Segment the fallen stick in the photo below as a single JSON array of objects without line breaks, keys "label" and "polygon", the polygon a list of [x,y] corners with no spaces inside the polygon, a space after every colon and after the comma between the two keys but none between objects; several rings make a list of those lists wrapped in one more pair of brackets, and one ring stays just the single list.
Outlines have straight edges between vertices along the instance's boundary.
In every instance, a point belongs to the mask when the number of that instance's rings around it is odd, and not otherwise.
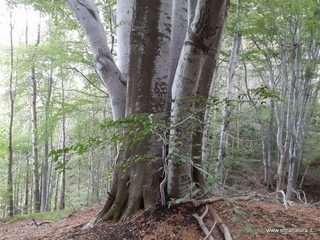
[{"label": "fallen stick", "polygon": [[33,217],[32,219],[36,225],[37,226],[39,226],[35,219]]},{"label": "fallen stick", "polygon": [[209,236],[210,238],[211,234],[217,223],[216,221],[215,221],[208,234],[203,240],[206,240]]},{"label": "fallen stick", "polygon": [[276,192],[268,194],[270,195],[277,194],[277,193],[281,193],[283,199],[283,203],[287,211],[288,209],[287,200],[286,199],[286,195],[283,190],[277,190]]},{"label": "fallen stick", "polygon": [[[209,237],[209,240],[214,240],[214,239],[211,234],[211,233],[207,228],[204,222],[203,223],[203,218],[205,217],[208,212],[208,205],[206,205],[206,209],[202,215],[200,216],[197,214],[193,214],[193,215],[197,220],[202,230],[206,236],[205,240],[206,239]],[[212,229],[211,230],[212,232]]]},{"label": "fallen stick", "polygon": [[35,225],[39,227],[41,225],[45,224],[49,224],[52,222],[50,221],[43,221],[39,223],[38,224],[34,218],[32,218],[32,219],[35,224]]},{"label": "fallen stick", "polygon": [[209,211],[212,217],[215,221],[218,227],[221,231],[223,233],[224,237],[225,240],[232,240],[232,237],[230,231],[226,225],[224,224],[222,220],[219,216],[214,210],[212,206],[209,206]]},{"label": "fallen stick", "polygon": [[197,207],[201,205],[208,204],[210,204],[214,202],[221,201],[230,201],[228,202],[237,201],[245,201],[252,200],[255,196],[256,195],[253,195],[249,196],[243,196],[230,198],[228,197],[213,197],[211,198],[198,200],[194,199],[187,199],[181,202],[184,203],[191,203],[195,206]]},{"label": "fallen stick", "polygon": [[49,224],[53,222],[50,221],[45,221],[38,223],[38,225]]}]

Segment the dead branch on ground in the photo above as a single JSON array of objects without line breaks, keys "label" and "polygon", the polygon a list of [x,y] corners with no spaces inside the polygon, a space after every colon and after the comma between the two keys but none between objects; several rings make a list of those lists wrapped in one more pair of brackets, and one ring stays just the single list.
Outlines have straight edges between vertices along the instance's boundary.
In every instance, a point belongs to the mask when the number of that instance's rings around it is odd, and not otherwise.
[{"label": "dead branch on ground", "polygon": [[203,219],[206,215],[208,213],[208,209],[209,209],[208,205],[206,205],[206,209],[202,215],[200,216],[197,214],[196,213],[192,215],[197,219],[197,220],[202,230],[206,236],[205,240],[206,239],[209,237],[209,240],[214,240],[214,239],[211,234],[211,233],[213,229],[213,228],[209,231],[204,222]]},{"label": "dead branch on ground", "polygon": [[287,211],[288,207],[287,200],[286,201],[286,196],[283,190],[279,190],[275,192],[268,195],[278,194],[276,193],[281,193],[283,198],[283,203]]},{"label": "dead branch on ground", "polygon": [[214,202],[221,201],[227,201],[231,202],[238,201],[246,201],[251,200],[257,195],[251,195],[253,196],[249,196],[231,197],[233,198],[225,197],[213,197],[211,198],[198,200],[194,199],[187,199],[181,202],[184,203],[191,203],[195,206],[197,207],[206,204],[210,204]]},{"label": "dead branch on ground", "polygon": [[209,206],[209,211],[212,217],[215,221],[218,227],[223,234],[224,235],[224,239],[227,240],[232,240],[232,237],[230,231],[226,225],[225,225],[220,217],[214,210],[212,206]]},{"label": "dead branch on ground", "polygon": [[32,219],[33,221],[36,225],[37,226],[39,226],[35,219],[33,217]]},{"label": "dead branch on ground", "polygon": [[37,222],[33,217],[32,219],[33,221],[38,228],[40,225],[47,224],[51,223],[51,221],[43,221],[39,223],[37,223]]}]

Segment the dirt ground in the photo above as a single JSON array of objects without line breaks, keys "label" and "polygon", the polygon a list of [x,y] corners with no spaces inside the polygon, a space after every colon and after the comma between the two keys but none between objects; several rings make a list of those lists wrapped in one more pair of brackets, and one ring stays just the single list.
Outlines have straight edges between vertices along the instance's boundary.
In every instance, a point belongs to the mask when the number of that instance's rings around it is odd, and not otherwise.
[{"label": "dirt ground", "polygon": [[[87,209],[78,211],[64,218],[54,222],[48,222],[44,219],[38,218],[4,222],[0,222],[0,240],[64,240],[68,239],[83,240],[181,240],[199,240],[207,239],[193,213],[200,215],[206,210],[204,205],[196,207],[190,203],[175,205],[170,207],[154,206],[149,209],[137,213],[129,219],[122,223],[106,222],[89,229],[82,229],[97,213],[102,208],[103,202]],[[320,179],[319,175],[320,167],[320,159],[316,159],[309,167],[309,173],[305,179],[303,187],[307,195],[307,202],[301,194],[302,201],[297,201],[286,209],[282,202],[277,200],[275,194],[271,194],[265,190],[263,186],[259,185],[259,174],[254,178],[243,183],[244,188],[260,193],[246,201],[238,201],[222,200],[210,204],[230,231],[232,238],[242,240],[262,240],[266,239],[281,240],[293,239],[298,240],[315,240],[320,239]],[[212,232],[215,240],[225,239],[216,225]],[[204,220],[209,231],[215,222],[208,213]]]},{"label": "dirt ground", "polygon": [[[204,206],[195,207],[191,203],[176,205],[170,208],[159,206],[154,206],[147,210],[139,212],[123,223],[106,222],[98,225],[90,229],[81,229],[98,211],[103,206],[103,202],[90,208],[76,212],[65,218],[55,222],[45,223],[46,219],[28,219],[4,223],[0,223],[0,240],[41,240],[48,239],[52,240],[73,239],[77,239],[82,240],[87,239],[98,240],[102,239],[119,240],[137,239],[142,240],[198,240],[206,237],[199,226],[198,222],[192,214],[196,213],[201,216],[205,208]],[[274,196],[264,197],[259,196],[249,201],[221,201],[211,204],[221,218],[223,222],[229,229],[233,238],[242,240],[255,239],[280,239],[311,240],[320,239],[320,204],[314,204],[308,205],[296,204],[285,209],[283,205],[275,202]],[[209,231],[213,225],[213,221],[209,214],[204,218]],[[221,232],[215,227],[213,231],[214,239],[223,239]]]}]

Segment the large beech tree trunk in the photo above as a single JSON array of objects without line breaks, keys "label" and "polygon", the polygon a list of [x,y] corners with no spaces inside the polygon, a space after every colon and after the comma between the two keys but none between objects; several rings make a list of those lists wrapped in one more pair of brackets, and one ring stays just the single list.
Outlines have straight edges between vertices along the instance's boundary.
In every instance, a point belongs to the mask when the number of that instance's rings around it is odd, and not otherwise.
[{"label": "large beech tree trunk", "polygon": [[[65,0],[83,28],[89,40],[97,65],[98,72],[109,93],[115,120],[134,114],[146,114],[149,119],[159,115],[162,116],[161,121],[168,121],[169,114],[164,114],[166,109],[170,111],[171,98],[175,99],[171,108],[173,122],[171,127],[172,145],[177,147],[173,140],[182,137],[180,129],[173,127],[184,119],[185,115],[180,113],[183,108],[194,107],[193,100],[187,98],[194,97],[198,94],[206,98],[208,94],[197,85],[204,84],[209,87],[212,76],[212,72],[205,74],[211,62],[214,66],[221,43],[220,39],[226,18],[227,9],[229,2],[225,0],[199,0],[195,11],[193,1],[189,2],[189,11],[187,1],[177,0],[173,1],[161,0],[138,0],[118,1],[117,5],[118,11],[117,22],[121,24],[117,31],[119,52],[118,69],[111,55],[97,9],[91,0]],[[159,200],[159,187],[163,177],[163,142],[158,140],[156,136],[149,136],[127,148],[124,142],[117,158],[117,166],[114,171],[112,186],[105,205],[95,218],[86,227],[108,219],[114,220],[125,219],[137,210],[142,208],[146,208]],[[192,181],[192,161],[177,165],[174,159],[169,159],[169,178],[168,193],[170,197],[183,197],[189,192]],[[190,146],[192,142],[184,138],[185,143]],[[191,135],[192,127],[187,131],[186,136]],[[174,78],[174,82],[171,96],[171,84]],[[187,156],[192,160],[190,151]],[[179,145],[177,151],[183,151]],[[171,152],[177,149],[172,147]],[[182,177],[187,176],[187,181]]]},{"label": "large beech tree trunk", "polygon": [[[130,50],[127,73],[127,82],[126,111],[125,116],[142,113],[153,114],[164,113],[168,86],[168,76],[167,78],[171,27],[170,29],[171,18],[166,17],[171,15],[171,9],[172,5],[166,1],[136,1],[134,7],[131,29],[130,39],[121,40],[130,43]],[[158,141],[155,137],[147,138],[130,148],[125,148],[119,157],[118,162],[122,161],[124,163],[115,170],[113,184],[110,192],[108,201],[96,218],[91,221],[88,226],[107,219],[117,220],[126,218],[139,209],[148,207],[159,199],[159,186],[162,178],[162,174],[159,170],[162,165],[162,143]],[[150,156],[138,161],[134,156],[143,156],[145,155]],[[126,71],[126,67],[123,63],[123,71]]]}]

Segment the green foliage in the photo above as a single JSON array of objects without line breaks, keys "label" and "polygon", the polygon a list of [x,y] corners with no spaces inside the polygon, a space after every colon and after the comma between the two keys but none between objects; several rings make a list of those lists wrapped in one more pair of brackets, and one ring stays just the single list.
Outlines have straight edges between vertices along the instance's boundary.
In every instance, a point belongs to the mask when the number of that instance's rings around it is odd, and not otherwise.
[{"label": "green foliage", "polygon": [[230,213],[232,217],[229,219],[234,222],[238,222],[242,225],[244,225],[245,226],[238,229],[237,235],[240,236],[243,231],[250,233],[250,235],[254,235],[257,231],[258,232],[262,231],[255,226],[251,224],[250,224],[249,220],[245,220],[248,219],[248,214],[245,212],[236,207],[230,210]]},{"label": "green foliage", "polygon": [[8,147],[7,132],[5,128],[1,125],[0,126],[0,160],[6,156],[7,156],[8,152]]},{"label": "green foliage", "polygon": [[[79,143],[73,144],[67,147],[62,149],[52,150],[49,155],[50,157],[52,156],[57,165],[56,170],[62,169],[66,166],[67,162],[62,163],[59,159],[62,155],[68,153],[73,152],[79,155],[83,154],[88,151],[93,147],[105,147],[105,143],[111,145],[116,149],[122,143],[122,151],[126,148],[130,148],[140,144],[145,140],[151,137],[151,135],[155,129],[160,127],[160,118],[145,114],[133,114],[129,116],[129,117],[115,121],[109,120],[105,123],[100,125],[101,132],[106,131],[110,133],[106,136],[101,136],[91,137],[83,141],[83,143]],[[131,160],[139,161],[145,158],[152,157],[147,155],[133,155]]]},{"label": "green foliage", "polygon": [[[262,100],[273,99],[277,101],[283,101],[280,96],[281,96],[281,93],[278,91],[270,91],[267,85],[261,85],[260,87],[251,89],[248,89],[249,94],[251,95],[251,94],[258,100]],[[238,96],[239,99],[243,99],[243,98],[248,96],[248,94],[247,93],[243,93]],[[261,101],[261,104],[265,104],[268,102],[264,101]]]},{"label": "green foliage", "polygon": [[270,228],[278,228],[276,229],[282,228],[282,229],[286,228],[286,226],[276,223]]},{"label": "green foliage", "polygon": [[245,231],[249,233],[251,234],[249,235],[253,235],[257,232],[258,232],[262,231],[255,226],[251,224],[247,221],[246,220],[241,222],[245,225],[244,227],[239,229],[237,233],[238,236],[240,236],[243,231]]},{"label": "green foliage", "polygon": [[176,199],[171,199],[170,203],[168,204],[170,205],[179,204],[183,202],[183,201],[187,199],[191,199],[198,195],[201,190],[199,188],[195,188],[197,184],[198,183],[192,183],[190,187],[190,188],[194,190],[190,193],[186,194],[186,196],[182,198]]},{"label": "green foliage", "polygon": [[56,221],[64,218],[74,211],[74,209],[70,208],[68,208],[64,210],[60,210],[52,212],[30,213],[32,214],[15,215],[14,217],[10,217],[0,218],[0,222],[4,223],[18,221],[20,220],[32,218],[37,220],[38,221]]}]

